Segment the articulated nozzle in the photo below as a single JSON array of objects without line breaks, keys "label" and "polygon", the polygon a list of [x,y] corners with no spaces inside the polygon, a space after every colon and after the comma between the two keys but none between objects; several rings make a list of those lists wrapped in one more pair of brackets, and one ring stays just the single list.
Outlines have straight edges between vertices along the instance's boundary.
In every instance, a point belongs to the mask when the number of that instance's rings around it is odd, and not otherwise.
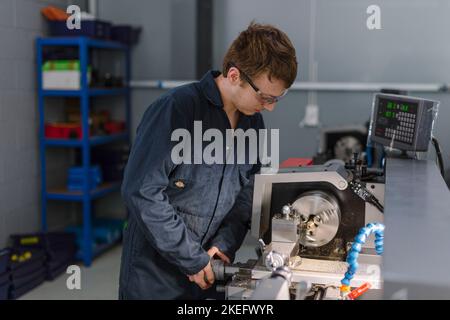
[{"label": "articulated nozzle", "polygon": [[357,262],[358,257],[363,245],[366,241],[368,237],[371,233],[375,233],[375,249],[377,254],[380,255],[383,253],[384,233],[385,226],[380,223],[368,223],[366,227],[361,228],[358,234],[355,238],[352,246],[350,251],[347,256],[348,269],[344,277],[341,281],[341,288],[340,286],[341,293],[348,293],[350,290],[350,282],[353,278],[359,266]]}]

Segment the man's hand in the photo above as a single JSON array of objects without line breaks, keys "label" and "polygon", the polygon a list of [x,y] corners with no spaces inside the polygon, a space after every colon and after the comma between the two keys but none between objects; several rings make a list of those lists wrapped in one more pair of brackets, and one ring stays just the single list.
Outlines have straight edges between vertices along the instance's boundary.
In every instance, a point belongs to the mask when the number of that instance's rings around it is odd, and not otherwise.
[{"label": "man's hand", "polygon": [[[214,283],[215,279],[213,271],[210,262],[206,267],[195,275],[189,275],[188,277],[191,282],[195,282],[199,287],[205,290],[211,287]],[[208,250],[208,254],[212,259],[216,254],[224,263],[230,263],[230,259],[216,247],[214,246]]]},{"label": "man's hand", "polygon": [[193,275],[189,275],[188,277],[191,282],[195,282],[201,289],[205,290],[211,287],[214,282],[215,279],[213,271],[210,262],[208,262],[207,266],[199,272],[198,273]]},{"label": "man's hand", "polygon": [[212,259],[216,254],[223,262],[227,263],[230,263],[230,259],[216,247],[214,246],[210,248],[207,253]]}]

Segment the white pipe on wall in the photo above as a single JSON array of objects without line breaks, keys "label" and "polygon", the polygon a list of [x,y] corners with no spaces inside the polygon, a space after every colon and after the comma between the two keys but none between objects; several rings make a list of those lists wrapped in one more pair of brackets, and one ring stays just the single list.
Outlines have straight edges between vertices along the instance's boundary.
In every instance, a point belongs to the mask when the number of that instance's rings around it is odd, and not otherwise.
[{"label": "white pipe on wall", "polygon": [[[450,85],[445,83],[441,84],[413,83],[384,83],[336,82],[295,82],[289,90],[292,91],[328,91],[377,92],[383,89],[390,89],[419,92],[440,92],[447,91]],[[149,89],[171,89],[178,86],[194,82],[195,80],[134,80],[130,82],[131,88],[140,89],[146,88]]]},{"label": "white pipe on wall", "polygon": [[98,6],[97,0],[88,0],[88,12],[94,16],[97,17]]}]

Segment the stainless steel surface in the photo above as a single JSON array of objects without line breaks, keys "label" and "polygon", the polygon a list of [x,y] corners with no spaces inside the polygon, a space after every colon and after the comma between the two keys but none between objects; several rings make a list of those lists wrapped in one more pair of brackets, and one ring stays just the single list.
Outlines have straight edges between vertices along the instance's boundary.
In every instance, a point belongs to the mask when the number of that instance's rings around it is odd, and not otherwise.
[{"label": "stainless steel surface", "polygon": [[236,275],[230,283],[226,285],[225,289],[226,299],[229,300],[247,300],[251,298],[254,289],[256,285],[256,281],[251,279],[248,277],[241,278]]},{"label": "stainless steel surface", "polygon": [[312,286],[310,282],[306,281],[302,281],[298,283],[296,287],[296,300],[304,300],[311,289]]},{"label": "stainless steel surface", "polygon": [[290,214],[292,210],[290,205],[287,205],[283,206],[282,210],[282,214],[285,216],[289,216],[289,214]]},{"label": "stainless steel surface", "polygon": [[276,264],[275,268],[284,265],[288,265],[291,258],[295,256],[298,252],[298,246],[297,242],[271,242],[266,248],[263,254],[263,260],[266,267],[270,270],[272,270],[271,263],[271,254],[273,259]]},{"label": "stainless steel surface", "polygon": [[301,223],[298,216],[292,216],[284,217],[286,216],[276,215],[272,220],[272,242],[298,242],[298,225]]},{"label": "stainless steel surface", "polygon": [[[292,282],[295,283],[302,281],[307,281],[316,284],[339,286],[344,274],[347,270],[347,263],[342,261],[335,261],[312,259],[307,259],[303,258],[301,264],[294,268],[291,267],[292,275]],[[379,265],[380,260],[375,261],[373,260],[366,261],[363,256],[359,258],[359,267],[357,272],[352,280],[352,286],[358,287],[366,282],[370,282],[373,289],[378,289],[382,288],[382,276],[380,264]],[[265,268],[266,267],[259,262],[252,270],[252,279],[261,279],[270,275],[272,271]]]},{"label": "stainless steel surface", "polygon": [[289,293],[290,280],[286,279],[284,275],[282,276],[276,273],[278,271],[274,271],[269,277],[261,280],[254,290],[251,300],[290,300],[290,291]]},{"label": "stainless steel surface", "polygon": [[384,299],[450,299],[450,252],[449,248],[450,240],[450,193],[441,176],[435,163],[431,161],[422,161],[403,159],[395,159],[387,158],[386,165],[385,222],[385,248],[383,256],[384,292]]},{"label": "stainless steel surface", "polygon": [[284,255],[281,253],[274,251],[270,251],[265,257],[265,265],[267,269],[272,270],[284,266],[288,261],[288,257]]},{"label": "stainless steel surface", "polygon": [[347,179],[349,174],[342,165],[332,164],[328,166],[313,166],[305,168],[301,168],[281,170],[277,173],[259,174],[255,175],[255,184],[253,198],[251,233],[257,239],[261,238],[268,229],[271,217],[270,208],[270,204],[272,192],[272,184],[277,183],[300,182],[327,182],[334,186],[339,190],[345,190],[348,185]]},{"label": "stainless steel surface", "polygon": [[292,205],[293,211],[299,214],[302,221],[300,225],[300,235],[299,240],[302,245],[310,247],[317,247],[322,246],[330,242],[335,236],[338,230],[340,222],[340,211],[338,203],[334,196],[321,191],[311,191],[301,195]]}]

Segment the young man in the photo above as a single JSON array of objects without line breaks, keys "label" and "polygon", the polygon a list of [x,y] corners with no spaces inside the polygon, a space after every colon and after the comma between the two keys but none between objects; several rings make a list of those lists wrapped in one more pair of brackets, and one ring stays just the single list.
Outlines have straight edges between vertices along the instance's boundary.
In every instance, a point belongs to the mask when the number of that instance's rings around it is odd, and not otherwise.
[{"label": "young man", "polygon": [[[124,234],[124,244],[121,268],[119,295],[121,299],[204,299],[206,290],[213,285],[214,279],[210,259],[215,256],[228,263],[233,261],[235,252],[241,245],[250,224],[253,186],[253,175],[260,169],[257,164],[231,164],[227,163],[203,164],[175,164],[172,158],[172,151],[177,142],[170,139],[175,129],[185,129],[194,136],[194,121],[201,121],[203,133],[209,128],[219,129],[225,139],[227,129],[261,129],[265,127],[260,112],[264,110],[272,111],[277,101],[284,96],[297,76],[297,62],[294,48],[286,34],[272,26],[252,23],[232,44],[224,58],[222,75],[219,71],[210,71],[198,82],[176,88],[163,95],[147,109],[138,128],[125,173],[122,192],[129,214],[127,227]],[[229,151],[228,144],[224,149],[225,156]]]}]

